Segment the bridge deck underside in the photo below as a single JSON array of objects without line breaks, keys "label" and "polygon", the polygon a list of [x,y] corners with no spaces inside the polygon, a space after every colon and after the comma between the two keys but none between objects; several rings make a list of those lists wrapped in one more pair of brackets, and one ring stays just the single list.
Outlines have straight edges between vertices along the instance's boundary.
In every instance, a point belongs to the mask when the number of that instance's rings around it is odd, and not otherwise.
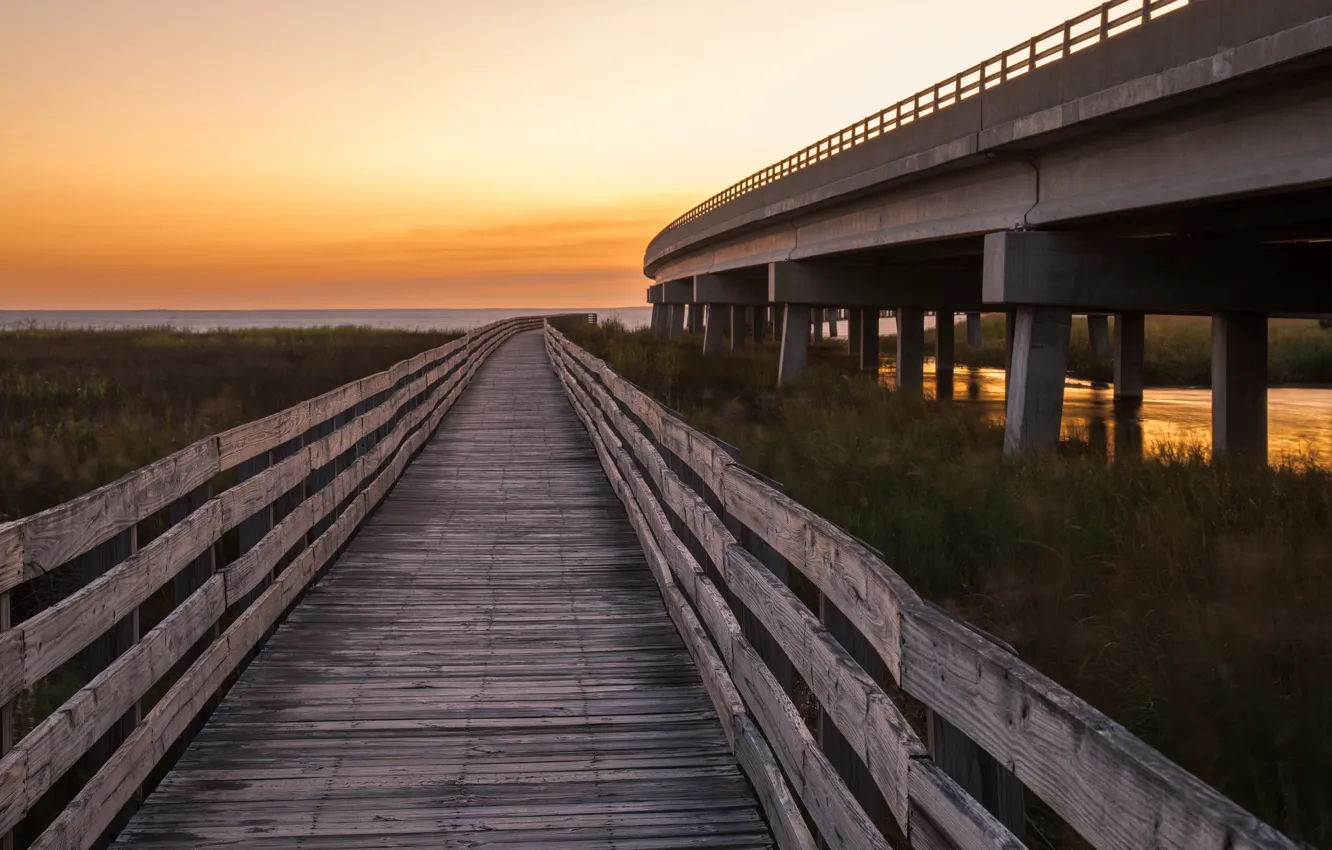
[{"label": "bridge deck underside", "polygon": [[329,572],[292,613],[119,838],[116,847],[248,848],[477,847],[604,848],[771,847],[770,838],[685,649],[666,614],[633,533],[548,363],[539,332],[513,338],[493,355],[385,503]]}]

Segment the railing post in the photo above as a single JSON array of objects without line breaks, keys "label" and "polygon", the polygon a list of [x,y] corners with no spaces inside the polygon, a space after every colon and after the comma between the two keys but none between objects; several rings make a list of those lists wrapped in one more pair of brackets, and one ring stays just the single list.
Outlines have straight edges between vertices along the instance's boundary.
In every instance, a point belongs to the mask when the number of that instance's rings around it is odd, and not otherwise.
[{"label": "railing post", "polygon": [[1108,39],[1109,35],[1109,11],[1115,0],[1111,0],[1102,4],[1101,9],[1098,41],[1102,42]]},{"label": "railing post", "polygon": [[[14,745],[14,712],[15,700],[0,705],[0,758],[10,751]],[[11,597],[10,592],[0,592],[0,633],[8,630],[12,627],[11,606]],[[12,830],[0,835],[0,850],[13,850],[14,843]]]},{"label": "railing post", "polygon": [[[935,711],[927,708],[928,744],[931,759],[965,791],[993,815],[1020,841],[1025,841],[1024,789],[1020,780],[986,751]],[[963,626],[1013,655],[1017,655],[1013,647],[965,621],[959,621]]]},{"label": "railing post", "polygon": [[[109,666],[120,655],[139,640],[139,609],[135,609],[101,636],[91,642],[83,654],[84,680],[90,681]],[[137,549],[137,528],[131,526],[78,558],[76,562],[81,583],[86,585],[131,556]],[[140,717],[138,700],[84,755],[84,763],[90,771],[95,771],[105,763],[139,723]],[[112,820],[107,830],[95,843],[94,847],[105,847],[137,807],[140,793],[137,789],[123,811]]]}]

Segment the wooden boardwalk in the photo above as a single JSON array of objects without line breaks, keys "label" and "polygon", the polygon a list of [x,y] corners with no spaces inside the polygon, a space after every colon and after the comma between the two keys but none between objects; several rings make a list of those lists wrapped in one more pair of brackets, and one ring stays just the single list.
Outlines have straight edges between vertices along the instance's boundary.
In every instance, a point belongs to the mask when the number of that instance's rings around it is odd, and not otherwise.
[{"label": "wooden boardwalk", "polygon": [[492,356],[381,508],[251,664],[196,739],[120,836],[116,847],[360,848],[365,847],[756,848],[773,846],[757,804],[729,749],[708,696],[663,604],[636,539],[549,364],[539,332],[515,336]]}]

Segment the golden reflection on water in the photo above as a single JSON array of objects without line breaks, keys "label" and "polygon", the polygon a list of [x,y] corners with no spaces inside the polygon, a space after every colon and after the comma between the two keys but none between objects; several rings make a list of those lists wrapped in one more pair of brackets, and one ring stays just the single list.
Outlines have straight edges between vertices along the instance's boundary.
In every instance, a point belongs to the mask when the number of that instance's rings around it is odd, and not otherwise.
[{"label": "golden reflection on water", "polygon": [[[1113,456],[1116,447],[1153,453],[1166,446],[1190,445],[1211,451],[1211,390],[1192,388],[1147,388],[1139,410],[1116,412],[1112,387],[1071,378],[1066,381],[1062,426],[1064,438],[1083,440]],[[1325,464],[1332,459],[1332,388],[1279,387],[1268,390],[1269,457],[1273,462],[1286,458],[1314,458]],[[1003,423],[1005,400],[1005,374],[1001,369],[957,366],[954,373],[953,400],[979,406],[995,421]],[[895,366],[890,360],[882,363],[879,381],[890,388],[896,384]],[[927,398],[935,395],[934,362],[927,359],[925,385]]]}]

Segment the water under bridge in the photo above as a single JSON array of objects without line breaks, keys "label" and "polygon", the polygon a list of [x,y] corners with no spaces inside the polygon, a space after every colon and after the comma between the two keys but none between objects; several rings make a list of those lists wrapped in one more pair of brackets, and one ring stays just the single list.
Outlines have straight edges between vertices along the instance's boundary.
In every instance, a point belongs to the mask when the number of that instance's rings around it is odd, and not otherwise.
[{"label": "water under bridge", "polygon": [[[1292,843],[1017,658],[1007,646],[922,600],[874,551],[740,464],[731,448],[689,426],[561,333],[589,316],[506,320],[280,413],[206,439],[77,500],[0,528],[0,702],[5,706],[5,752],[0,759],[0,831],[21,830],[34,848],[523,847],[564,848],[1022,848],[1025,804],[1038,800],[1095,848],[1295,848]],[[14,700],[78,659],[92,676],[58,708],[14,739]],[[13,623],[9,597],[45,575],[72,570],[91,579],[73,594]],[[147,605],[166,596],[172,608],[164,615]]]}]

